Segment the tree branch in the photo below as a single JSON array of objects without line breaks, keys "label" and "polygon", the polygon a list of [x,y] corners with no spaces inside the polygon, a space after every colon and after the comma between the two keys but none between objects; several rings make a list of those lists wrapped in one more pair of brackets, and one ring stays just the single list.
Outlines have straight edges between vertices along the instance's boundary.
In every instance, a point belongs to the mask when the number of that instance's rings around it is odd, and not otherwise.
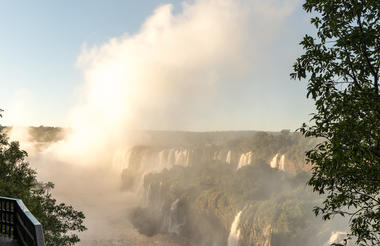
[{"label": "tree branch", "polygon": [[[377,73],[375,70],[375,69],[369,59],[369,56],[367,50],[367,45],[365,39],[364,37],[362,45],[363,54],[364,56],[370,71],[372,74],[374,78],[374,85],[376,94],[380,93],[379,92],[378,83],[378,78]],[[359,29],[361,33],[363,37],[364,35],[364,33],[360,15],[359,12],[357,16],[357,21],[359,28]]]}]

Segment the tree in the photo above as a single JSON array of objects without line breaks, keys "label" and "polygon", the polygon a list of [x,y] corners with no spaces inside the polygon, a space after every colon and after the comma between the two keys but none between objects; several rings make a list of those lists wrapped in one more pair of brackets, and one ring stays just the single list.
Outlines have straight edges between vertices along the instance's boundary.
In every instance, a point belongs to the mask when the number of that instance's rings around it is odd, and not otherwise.
[{"label": "tree", "polygon": [[320,194],[325,194],[324,203],[314,209],[315,215],[322,214],[324,219],[329,219],[336,215],[348,216],[350,229],[348,238],[355,238],[357,245],[380,245],[380,107],[379,84],[380,50],[380,0],[306,0],[303,5],[304,11],[317,13],[315,17],[311,18],[311,22],[317,30],[315,37],[305,35],[301,44],[305,53],[299,57],[293,67],[294,71],[290,76],[294,79],[308,79],[307,96],[315,101],[316,111],[311,118],[310,125],[303,124],[300,130],[306,137],[317,137],[324,141],[306,153],[307,161],[312,164],[312,176],[308,183]]},{"label": "tree", "polygon": [[[85,217],[82,212],[74,210],[74,208],[63,203],[57,204],[50,192],[54,187],[54,184],[50,182],[46,183],[39,182],[36,177],[36,171],[31,168],[26,160],[27,152],[21,150],[18,142],[9,142],[7,136],[2,132],[0,127],[0,195],[3,196],[22,199],[28,208],[39,221],[43,225],[45,241],[47,246],[68,246],[73,245],[79,241],[78,235],[74,234],[75,230],[79,232],[86,230],[83,221]],[[0,108],[0,118],[2,111]]]}]

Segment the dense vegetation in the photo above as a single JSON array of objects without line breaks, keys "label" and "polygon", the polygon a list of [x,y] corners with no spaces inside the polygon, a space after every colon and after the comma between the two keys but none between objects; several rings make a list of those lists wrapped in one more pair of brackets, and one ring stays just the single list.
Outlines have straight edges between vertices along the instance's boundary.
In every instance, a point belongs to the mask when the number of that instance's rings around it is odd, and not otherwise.
[{"label": "dense vegetation", "polygon": [[349,237],[354,237],[358,245],[380,245],[380,95],[379,91],[380,69],[380,0],[306,0],[303,6],[307,12],[314,12],[315,16],[311,20],[317,31],[315,38],[306,34],[301,44],[306,53],[298,58],[294,66],[294,73],[290,75],[295,79],[308,79],[307,95],[315,101],[316,111],[311,120],[311,125],[304,124],[300,131],[306,136],[320,137],[325,140],[315,148],[307,152],[308,161],[314,165],[311,178],[308,183],[320,194],[327,194],[326,198],[320,206],[315,209],[315,214],[322,214],[324,219],[329,219],[337,215],[350,217],[349,223],[351,231]]},{"label": "dense vegetation", "polygon": [[[40,142],[47,143],[56,142],[63,139],[65,134],[65,129],[58,127],[41,126],[37,127],[32,126],[28,127],[22,127],[27,131],[28,135],[26,140],[32,142]],[[12,131],[13,127],[0,127],[0,129],[3,133],[8,134]]]}]

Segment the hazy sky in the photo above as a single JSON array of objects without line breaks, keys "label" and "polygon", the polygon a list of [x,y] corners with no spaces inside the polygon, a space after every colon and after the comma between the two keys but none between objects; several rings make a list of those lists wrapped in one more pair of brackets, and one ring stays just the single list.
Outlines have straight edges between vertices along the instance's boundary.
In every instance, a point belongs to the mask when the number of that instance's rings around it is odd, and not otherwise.
[{"label": "hazy sky", "polygon": [[[116,101],[123,107],[126,103],[153,115],[153,121],[147,119],[146,114],[137,115],[133,127],[161,129],[205,131],[210,130],[278,130],[286,128],[295,129],[308,118],[313,104],[305,98],[305,83],[289,80],[291,66],[301,51],[298,44],[304,34],[313,32],[299,0],[235,0],[250,6],[245,14],[245,9],[227,0],[207,0],[185,1],[187,5],[182,5],[182,1],[145,0],[139,1],[117,0],[108,1],[92,0],[72,0],[0,1],[0,108],[5,110],[1,125],[32,125],[67,126],[69,112],[84,100],[83,88],[89,83],[86,74],[98,69],[98,60],[108,60],[117,54],[124,58],[132,53],[148,61],[146,74],[153,70],[152,60],[157,61],[158,67],[164,69],[169,75],[155,70],[151,73],[166,81],[162,87],[165,92],[156,97],[147,84],[138,89],[138,93],[151,95],[137,99]],[[196,76],[189,78],[186,63],[177,66],[176,61],[182,52],[191,60],[190,66]],[[210,69],[216,73],[210,81],[218,86],[202,86],[202,65],[208,77]],[[210,48],[217,46],[213,52],[196,48],[195,45],[205,45],[209,30],[216,30],[210,37]],[[181,81],[187,79],[198,80],[189,93]],[[204,25],[215,25],[202,31],[192,30],[193,26],[202,26],[203,16],[209,16]],[[148,44],[140,41],[153,33],[160,44]],[[218,23],[222,26],[231,24],[229,31],[219,30]],[[163,58],[174,59],[173,63],[162,65]],[[127,64],[135,68],[136,59],[128,59]],[[166,98],[161,106],[162,97],[169,98],[174,96],[176,100],[174,104]],[[101,50],[110,46],[113,50],[104,55]],[[203,36],[200,44],[191,35]],[[224,40],[222,44],[212,41],[219,38]],[[165,37],[160,34],[160,27],[164,29]],[[148,105],[141,102],[145,100],[152,100]],[[124,53],[123,47],[128,47],[128,52]],[[108,100],[99,96],[98,101]],[[144,68],[144,60],[138,63]],[[156,50],[165,50],[165,55]],[[194,46],[191,52],[185,50]],[[230,52],[223,53],[226,48]],[[130,47],[136,47],[136,52]]]}]

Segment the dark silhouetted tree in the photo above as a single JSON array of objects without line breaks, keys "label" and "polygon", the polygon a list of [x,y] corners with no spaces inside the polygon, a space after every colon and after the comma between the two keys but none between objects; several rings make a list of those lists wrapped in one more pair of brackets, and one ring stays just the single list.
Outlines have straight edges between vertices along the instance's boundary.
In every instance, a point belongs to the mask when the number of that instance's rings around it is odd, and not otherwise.
[{"label": "dark silhouetted tree", "polygon": [[294,65],[294,72],[290,75],[294,79],[308,79],[307,95],[315,101],[316,111],[312,116],[310,125],[303,124],[300,130],[306,137],[317,137],[325,140],[307,153],[307,159],[313,165],[312,176],[309,182],[315,191],[325,195],[325,200],[320,206],[315,208],[315,214],[322,214],[324,219],[329,219],[338,214],[349,217],[350,231],[348,237],[355,238],[357,245],[380,245],[380,106],[379,83],[380,51],[380,0],[306,0],[302,7],[308,12],[316,13],[315,17],[311,18],[311,23],[317,28],[316,37],[306,35],[301,43],[305,53],[299,57]]}]

